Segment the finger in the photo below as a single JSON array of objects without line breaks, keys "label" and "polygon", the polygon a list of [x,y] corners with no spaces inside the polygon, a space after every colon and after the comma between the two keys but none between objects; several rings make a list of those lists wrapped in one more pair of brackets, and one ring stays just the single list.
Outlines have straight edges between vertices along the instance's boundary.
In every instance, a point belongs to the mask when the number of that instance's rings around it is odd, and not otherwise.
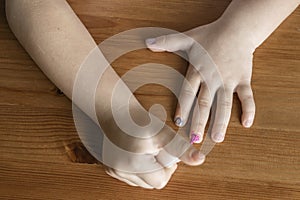
[{"label": "finger", "polygon": [[214,123],[212,129],[212,134],[211,132],[212,140],[218,143],[222,142],[224,140],[226,131],[227,129],[231,114],[232,103],[233,95],[233,89],[227,88],[220,88],[217,93],[217,105]]},{"label": "finger", "polygon": [[[183,161],[185,164],[192,165],[192,166],[199,165],[203,163],[205,159],[205,155],[203,154],[198,150],[191,145],[189,141],[179,134],[174,134],[174,131],[170,128],[166,127],[164,131],[164,136],[159,138],[162,145],[162,146],[159,147],[162,149],[156,157],[159,162],[164,166],[169,166],[175,163],[179,160]],[[166,129],[170,129],[169,131]],[[169,136],[172,135],[172,137]]]},{"label": "finger", "polygon": [[242,105],[242,116],[241,121],[244,127],[249,128],[252,126],[254,120],[255,114],[255,103],[252,90],[250,84],[248,85],[244,85],[238,86],[237,91],[237,93]]},{"label": "finger", "polygon": [[[110,140],[105,137],[104,137],[102,149],[102,155],[101,160],[105,165],[110,167],[114,169],[116,172],[116,170],[132,174],[140,173],[144,173],[154,171],[158,169],[163,168],[162,167],[157,161],[154,156],[155,153],[140,153],[130,152],[125,150],[125,151],[120,148],[112,143]],[[158,142],[155,145],[157,149],[157,153],[158,153],[160,148],[159,149]],[[158,138],[153,138],[158,140],[160,139]]]},{"label": "finger", "polygon": [[181,50],[185,50],[189,49],[193,42],[193,39],[189,37],[183,33],[180,33],[176,34],[165,35],[155,38],[150,38],[146,39],[146,44],[149,49],[155,52],[162,52],[164,51],[173,52]]},{"label": "finger", "polygon": [[113,176],[111,176],[130,185],[135,186],[133,185],[138,186],[148,189],[153,189],[154,187],[145,182],[142,178],[140,178],[138,174],[122,172],[123,171],[114,170]]},{"label": "finger", "polygon": [[130,181],[115,174],[114,170],[113,169],[109,169],[104,171],[110,176],[121,181],[126,183],[131,186],[138,186],[138,185],[133,183],[133,182]]},{"label": "finger", "polygon": [[214,91],[210,91],[207,86],[204,82],[201,86],[197,101],[198,104],[195,105],[193,113],[192,122],[190,130],[190,140],[191,144],[196,143],[200,143],[203,139],[203,137],[205,129],[209,116],[213,98]]},{"label": "finger", "polygon": [[175,124],[180,127],[184,126],[187,123],[190,112],[197,93],[200,85],[201,79],[201,77],[198,71],[191,65],[190,64],[187,71],[186,78],[183,82],[183,83],[179,97],[174,119]]},{"label": "finger", "polygon": [[195,166],[203,164],[205,160],[205,155],[197,149],[192,146],[180,157],[180,160],[186,164],[191,166]]},{"label": "finger", "polygon": [[147,173],[138,174],[138,176],[148,184],[153,187],[157,189],[161,189],[165,187],[169,181],[172,175],[175,171],[177,168],[177,164],[175,164],[168,168],[162,168],[156,171]]},{"label": "finger", "polygon": [[177,163],[180,162],[179,158],[174,156],[170,154],[164,149],[163,149],[161,150],[160,150],[158,154],[155,157],[158,163],[165,167],[167,167],[167,168],[172,166]]}]

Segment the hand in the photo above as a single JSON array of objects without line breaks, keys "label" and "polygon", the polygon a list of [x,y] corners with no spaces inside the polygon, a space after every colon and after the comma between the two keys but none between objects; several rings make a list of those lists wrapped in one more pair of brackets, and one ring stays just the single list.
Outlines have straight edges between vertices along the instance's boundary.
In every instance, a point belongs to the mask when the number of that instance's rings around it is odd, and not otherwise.
[{"label": "hand", "polygon": [[[115,178],[132,186],[137,186],[148,189],[160,189],[164,188],[177,168],[177,164],[175,163],[168,166],[164,166],[164,160],[170,160],[170,155],[165,150],[160,150],[157,155],[155,154],[147,154],[147,158],[142,160],[136,159],[133,157],[127,156],[121,159],[117,156],[115,157],[116,165],[120,166],[121,165],[126,165],[126,168],[130,168],[135,169],[143,168],[146,166],[155,168],[156,170],[141,173],[139,172],[133,173],[135,172],[128,172],[110,167],[106,167],[106,173],[111,176]],[[189,150],[180,158],[183,162],[189,165],[201,165],[204,161],[204,156],[196,151],[194,150]]]},{"label": "hand", "polygon": [[[172,142],[164,148],[166,140],[170,140],[169,136],[172,134],[169,129],[164,128],[164,130],[160,133],[158,137],[150,138],[145,140],[141,140],[127,136],[124,138],[120,139],[120,143],[126,145],[132,151],[139,152],[139,156],[132,155],[131,153],[126,153],[118,151],[112,151],[113,147],[106,145],[107,155],[107,159],[104,158],[103,163],[105,164],[109,163],[109,167],[106,168],[106,172],[111,176],[132,186],[139,186],[148,189],[161,189],[166,186],[177,167],[177,162],[179,162],[176,156],[180,156],[180,160],[189,165],[199,165],[204,162],[205,156],[191,146],[188,141],[184,140],[181,136],[178,135],[173,138]],[[122,148],[126,148],[124,145]]]},{"label": "hand", "polygon": [[[188,120],[195,97],[200,87],[197,103],[200,109],[194,109],[190,133],[191,142],[200,143],[203,139],[204,130],[207,123],[212,105],[216,106],[215,113],[211,130],[211,136],[214,142],[223,142],[230,118],[232,103],[233,93],[237,92],[242,105],[242,115],[241,119],[243,126],[249,128],[253,123],[255,112],[255,107],[251,85],[252,63],[253,53],[255,49],[250,39],[246,39],[241,36],[242,35],[225,28],[227,24],[216,22],[203,26],[198,27],[182,34],[176,34],[166,35],[155,38],[146,39],[146,44],[149,49],[155,52],[162,52],[164,51],[173,52],[181,50],[187,53],[190,63],[186,76],[187,81],[183,83],[178,105],[175,114],[175,123],[179,126],[184,126]],[[202,47],[205,49],[208,54],[203,53]]]},{"label": "hand", "polygon": [[[107,138],[105,137],[103,142],[102,161],[107,167],[106,172],[111,176],[132,186],[138,186],[149,189],[160,189],[166,186],[166,185],[177,168],[177,164],[180,160],[189,165],[199,165],[204,162],[205,156],[198,150],[192,147],[188,141],[178,134],[176,136],[173,130],[169,126],[164,126],[159,133],[146,139],[131,136],[125,133],[121,129],[112,118],[105,119],[101,118],[100,121],[101,126],[106,133],[115,133],[113,134],[106,134]],[[134,112],[133,117],[134,120],[140,120],[136,123],[144,122],[148,122],[148,113],[139,106],[131,110]],[[122,115],[123,110],[119,110],[118,114]]]}]

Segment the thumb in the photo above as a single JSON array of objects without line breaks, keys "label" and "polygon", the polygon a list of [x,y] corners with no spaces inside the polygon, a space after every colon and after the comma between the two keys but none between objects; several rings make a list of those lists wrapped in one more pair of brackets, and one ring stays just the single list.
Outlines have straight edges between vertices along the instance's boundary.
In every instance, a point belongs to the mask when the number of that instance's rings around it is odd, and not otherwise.
[{"label": "thumb", "polygon": [[181,50],[185,51],[191,47],[194,41],[192,38],[183,33],[180,33],[176,34],[164,35],[159,37],[153,38],[149,38],[145,41],[147,46],[151,51],[156,52],[162,52],[164,51],[173,52]]},{"label": "thumb", "polygon": [[205,160],[205,155],[202,153],[197,149],[192,146],[180,157],[180,160],[186,164],[193,166],[202,165]]}]

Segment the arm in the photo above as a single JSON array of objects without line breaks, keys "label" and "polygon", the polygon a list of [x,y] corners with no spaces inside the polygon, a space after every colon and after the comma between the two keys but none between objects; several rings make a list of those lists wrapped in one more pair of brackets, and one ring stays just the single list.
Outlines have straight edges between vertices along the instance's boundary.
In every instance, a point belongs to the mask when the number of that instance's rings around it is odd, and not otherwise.
[{"label": "arm", "polygon": [[[6,6],[7,19],[12,30],[20,42],[40,68],[55,85],[63,91],[66,96],[72,99],[72,92],[75,79],[80,66],[91,51],[97,46],[90,34],[73,11],[66,1],[62,0],[54,1],[39,1],[35,0],[31,1],[23,0],[7,0]],[[111,78],[103,82],[104,86],[114,85],[118,79],[117,74],[112,70],[108,70],[105,75]],[[109,95],[99,99],[99,112],[105,109],[104,105],[111,99]],[[98,94],[99,95],[106,91],[99,91]],[[104,55],[99,54],[100,57]]]},{"label": "arm", "polygon": [[[10,27],[19,41],[27,51],[40,68],[55,85],[70,99],[72,99],[73,88],[76,76],[82,64],[91,51],[98,47],[87,30],[65,0],[58,0],[54,1],[50,0],[6,0],[6,9],[7,17]],[[118,132],[110,130],[112,127],[117,128],[117,126],[112,119],[111,102],[114,87],[119,80],[118,76],[112,68],[108,67],[103,74],[102,78],[95,94],[97,115],[102,126],[110,139],[123,148],[131,148],[127,145],[133,138],[125,134],[117,134]],[[90,95],[90,88],[83,88],[80,92],[81,99],[75,103],[87,114],[95,121],[97,117],[94,117],[90,108],[94,105],[89,105],[90,101],[83,98]],[[99,50],[93,58],[93,69],[97,64],[101,68],[105,68],[107,63],[103,55]],[[122,81],[121,83],[124,90],[120,91],[114,91],[119,95],[117,99],[120,103],[125,102],[127,97],[131,95],[130,91]],[[138,101],[133,96],[131,104],[132,110],[140,111],[140,117],[145,116]],[[153,144],[145,141],[139,141],[139,143],[146,143],[143,145],[149,151],[156,149]],[[130,151],[143,151],[146,149],[134,149],[134,146]]]},{"label": "arm", "polygon": [[239,33],[243,40],[247,40],[256,48],[261,45],[282,22],[297,8],[300,3],[300,0],[290,0],[286,1],[278,0],[264,0],[260,1],[254,0],[234,0],[229,6],[221,17],[218,21],[222,26],[223,30],[234,36]]},{"label": "arm", "polygon": [[[209,117],[211,106],[214,111],[209,131],[214,142],[223,142],[230,118],[232,103],[232,93],[237,92],[242,105],[242,114],[241,121],[244,127],[250,128],[254,122],[255,106],[251,85],[252,65],[253,53],[258,46],[296,9],[300,2],[299,0],[291,0],[287,1],[277,0],[233,0],[221,17],[213,23],[198,27],[184,33],[189,37],[182,37],[182,34],[172,34],[146,40],[147,47],[154,51],[168,51],[172,52],[180,50],[186,51],[189,57],[190,65],[187,71],[186,78],[189,84],[183,83],[182,89],[175,115],[174,121],[179,126],[184,126],[188,120],[189,114],[198,90],[200,89],[197,101],[199,109],[193,111],[193,116],[190,135],[191,142],[199,143],[202,141],[205,127]],[[205,48],[206,53],[201,54],[196,46]],[[212,63],[207,61],[212,59]]]},{"label": "arm", "polygon": [[[7,20],[14,34],[33,59],[47,76],[52,81],[71,99],[75,80],[78,71],[84,60],[91,51],[97,47],[92,37],[65,0],[6,0],[6,8]],[[114,91],[113,88],[120,78],[110,66],[105,70],[96,92],[96,110],[99,117],[99,122],[104,130],[106,135],[117,145],[131,152],[139,152],[141,155],[146,154],[144,164],[130,156],[123,158],[116,154],[116,165],[128,168],[137,169],[144,165],[147,166],[153,166],[157,170],[150,173],[139,173],[119,171],[112,168],[115,166],[109,166],[107,173],[114,177],[131,185],[149,188],[161,188],[165,186],[177,167],[176,163],[171,166],[165,167],[159,161],[157,154],[161,149],[161,140],[153,138],[143,140],[129,136],[121,131],[114,122],[111,109],[111,99],[114,92],[118,93],[118,102],[122,103],[132,94],[122,81],[122,90],[118,91]],[[180,158],[189,164],[198,164],[202,163],[204,158],[195,158],[189,154],[195,152],[198,157],[199,152],[194,149],[189,150]],[[130,106],[135,112],[140,113],[137,118],[148,119],[148,113],[143,110],[137,100],[133,96]],[[107,65],[104,57],[100,51],[96,51],[94,59],[91,63],[91,67],[99,66],[100,68]],[[81,102],[75,102],[85,113],[90,114],[88,108],[94,105],[88,105],[85,100]],[[86,92],[90,88],[84,88],[84,90],[80,90],[80,96],[85,97]],[[123,159],[124,162],[118,160],[117,158]],[[170,132],[163,135],[170,135]]]}]

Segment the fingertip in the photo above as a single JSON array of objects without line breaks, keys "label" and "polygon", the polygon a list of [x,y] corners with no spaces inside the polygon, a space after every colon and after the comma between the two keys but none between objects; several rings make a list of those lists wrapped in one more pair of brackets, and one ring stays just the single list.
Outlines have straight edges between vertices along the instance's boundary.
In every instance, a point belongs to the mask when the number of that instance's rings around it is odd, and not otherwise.
[{"label": "fingertip", "polygon": [[156,38],[147,38],[145,41],[147,46],[150,46],[156,43]]},{"label": "fingertip", "polygon": [[212,138],[211,138],[214,142],[219,143],[223,142],[225,138],[225,135],[221,133],[214,133],[213,135],[212,133]]},{"label": "fingertip", "polygon": [[177,116],[178,117],[175,117],[174,121],[175,125],[179,127],[183,127],[184,125],[182,118]]},{"label": "fingertip", "polygon": [[250,128],[253,125],[255,113],[255,103],[253,95],[253,92],[251,88],[251,87],[250,83],[249,85],[242,85],[238,87],[237,92],[242,105],[242,112],[243,112],[241,120],[242,125],[246,128]]},{"label": "fingertip", "polygon": [[195,150],[195,151],[191,153],[191,157],[194,162],[198,164],[196,165],[200,165],[204,163],[205,159],[205,155],[198,150]]},{"label": "fingertip", "polygon": [[249,119],[244,121],[242,122],[244,123],[242,123],[245,128],[250,128],[252,126],[253,122],[253,120]]},{"label": "fingertip", "polygon": [[196,134],[195,132],[191,132],[190,137],[190,144],[197,143],[201,143],[203,138],[202,135],[203,134]]},{"label": "fingertip", "polygon": [[249,128],[253,125],[254,119],[254,113],[250,112],[252,113],[246,113],[242,115],[242,119],[241,122],[242,120],[242,124],[245,128]]},{"label": "fingertip", "polygon": [[160,52],[167,51],[163,48],[158,46],[157,43],[157,39],[155,38],[149,38],[145,40],[145,41],[147,48],[149,48],[151,51],[156,52]]},{"label": "fingertip", "polygon": [[194,148],[191,148],[189,151],[185,152],[185,154],[180,157],[181,161],[188,165],[193,166],[201,165],[205,160],[205,155],[198,150]]}]

